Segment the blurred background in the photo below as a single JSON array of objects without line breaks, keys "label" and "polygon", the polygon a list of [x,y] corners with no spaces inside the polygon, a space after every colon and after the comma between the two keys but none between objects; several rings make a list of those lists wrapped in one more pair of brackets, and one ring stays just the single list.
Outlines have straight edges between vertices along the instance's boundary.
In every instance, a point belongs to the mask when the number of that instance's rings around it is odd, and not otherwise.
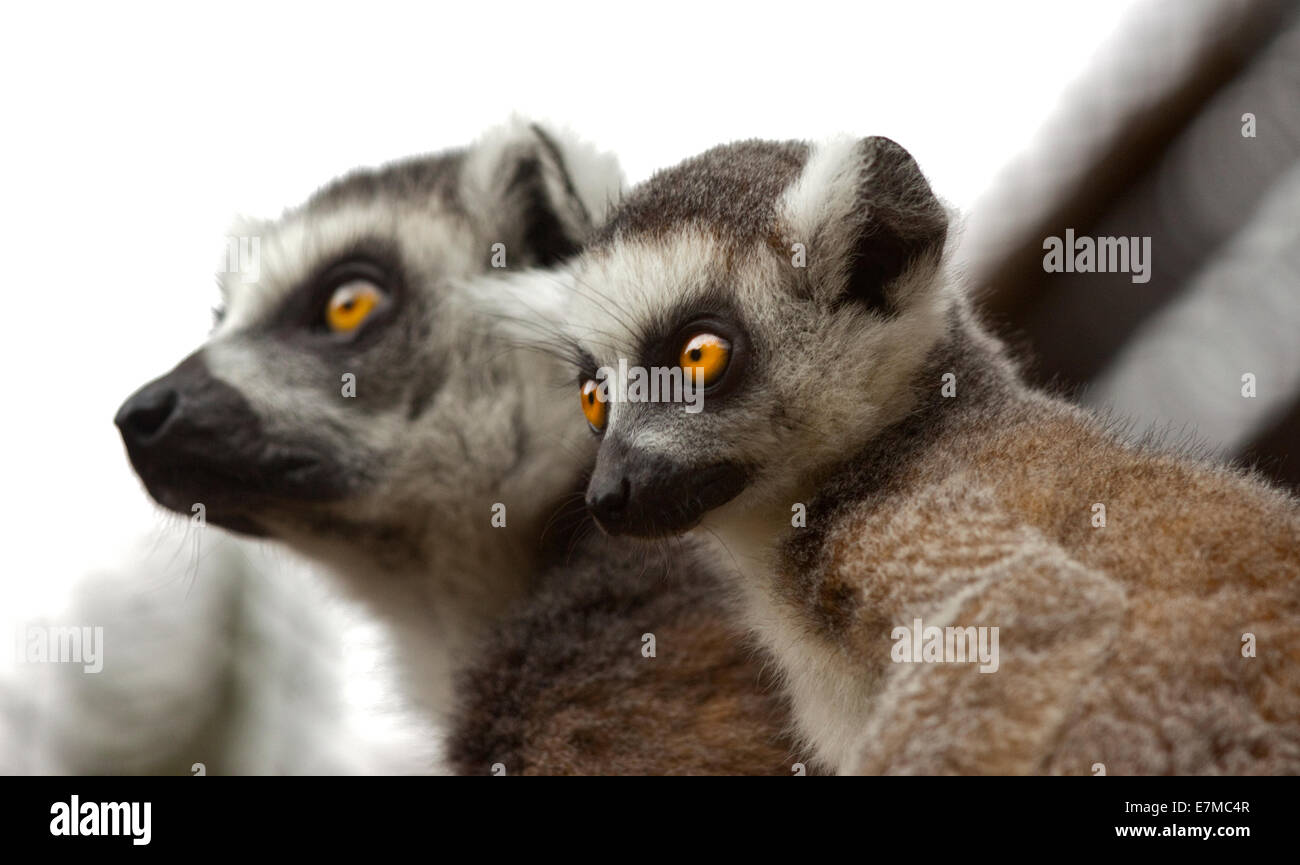
[{"label": "blurred background", "polygon": [[[1029,358],[1032,378],[1132,420],[1134,435],[1155,428],[1240,460],[1293,488],[1300,483],[1300,9],[1271,0],[1116,0],[954,3],[663,3],[633,11],[608,4],[284,4],[27,6],[3,14],[3,230],[11,276],[4,341],[4,550],[0,566],[0,773],[80,772],[230,773],[423,772],[436,757],[437,735],[407,711],[392,681],[388,635],[287,551],[192,527],[152,506],[131,472],[111,420],[121,400],[201,343],[210,324],[226,230],[236,213],[271,217],[346,169],[463,144],[515,112],[567,126],[621,158],[630,184],[716,143],[748,137],[813,139],[843,132],[890,135],[912,151],[938,192],[965,215],[957,254],[994,325]],[[1135,285],[1127,274],[1044,273],[1043,238],[1065,234],[1151,237],[1151,281]],[[9,635],[32,623],[102,625],[109,634],[104,672],[86,676],[74,665],[17,663]],[[1256,376],[1257,397],[1241,397],[1241,376]]]}]

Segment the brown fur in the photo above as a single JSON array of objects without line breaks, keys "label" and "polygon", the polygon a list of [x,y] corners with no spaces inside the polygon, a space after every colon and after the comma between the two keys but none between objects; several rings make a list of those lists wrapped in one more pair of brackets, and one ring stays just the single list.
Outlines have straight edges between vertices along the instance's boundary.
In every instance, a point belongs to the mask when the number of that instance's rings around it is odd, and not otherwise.
[{"label": "brown fur", "polygon": [[[997,348],[960,315],[917,383],[927,389],[915,414],[871,443],[860,457],[835,472],[809,510],[809,527],[785,544],[777,587],[816,641],[866,677],[879,676],[857,764],[860,772],[1091,774],[1100,762],[1108,774],[1300,772],[1300,511],[1294,498],[1244,472],[1153,447],[1130,444],[1080,409],[1023,388]],[[997,673],[981,674],[972,663],[892,663],[890,630],[917,617],[928,625],[999,626],[1001,661]],[[940,375],[957,374],[958,397],[939,396]],[[1107,526],[1093,528],[1091,505],[1105,503]],[[1257,658],[1241,656],[1245,633],[1257,637]]]},{"label": "brown fur", "polygon": [[[798,758],[785,731],[789,716],[759,653],[746,647],[742,631],[734,624],[714,575],[688,547],[671,554],[660,548],[614,544],[599,536],[585,540],[576,555],[548,572],[535,595],[490,635],[478,663],[468,672],[446,755],[456,772],[486,775],[494,763],[504,764],[507,774],[541,775],[648,774],[789,774]],[[642,634],[655,634],[656,657],[642,656]]]}]

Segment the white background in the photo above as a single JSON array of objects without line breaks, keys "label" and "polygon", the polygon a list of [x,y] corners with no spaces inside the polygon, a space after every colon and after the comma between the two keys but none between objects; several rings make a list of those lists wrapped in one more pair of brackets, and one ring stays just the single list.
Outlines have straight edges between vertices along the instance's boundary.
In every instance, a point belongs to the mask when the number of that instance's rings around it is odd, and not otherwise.
[{"label": "white background", "polygon": [[716,143],[744,137],[815,138],[841,132],[889,135],[912,151],[944,198],[968,208],[1013,155],[1027,148],[1035,130],[1104,38],[1116,29],[1134,0],[1091,0],[1085,3],[800,3],[486,4],[267,4],[39,6],[4,12],[0,83],[3,88],[3,339],[3,557],[0,605],[42,610],[58,606],[72,580],[94,567],[117,564],[130,543],[168,523],[134,481],[110,419],[132,389],[167,369],[203,339],[216,297],[213,276],[233,214],[272,215],[349,167],[462,144],[515,111],[564,124],[621,157],[631,182]]}]

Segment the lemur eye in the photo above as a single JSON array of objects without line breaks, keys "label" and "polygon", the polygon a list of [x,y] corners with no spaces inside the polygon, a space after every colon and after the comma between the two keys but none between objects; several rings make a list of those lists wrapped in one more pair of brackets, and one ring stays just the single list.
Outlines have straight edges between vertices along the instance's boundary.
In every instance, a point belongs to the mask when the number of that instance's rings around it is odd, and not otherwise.
[{"label": "lemur eye", "polygon": [[583,383],[581,390],[581,397],[583,413],[592,429],[597,432],[603,432],[608,419],[608,405],[599,392],[599,385],[595,380],[589,379]]},{"label": "lemur eye", "polygon": [[717,334],[705,332],[695,335],[687,341],[682,349],[679,361],[681,368],[703,382],[704,387],[717,382],[727,369],[731,353],[731,343]]},{"label": "lemur eye", "polygon": [[338,333],[345,333],[355,330],[378,307],[385,297],[384,293],[372,283],[364,280],[354,280],[341,285],[334,290],[327,304],[325,312],[326,323],[331,330]]}]

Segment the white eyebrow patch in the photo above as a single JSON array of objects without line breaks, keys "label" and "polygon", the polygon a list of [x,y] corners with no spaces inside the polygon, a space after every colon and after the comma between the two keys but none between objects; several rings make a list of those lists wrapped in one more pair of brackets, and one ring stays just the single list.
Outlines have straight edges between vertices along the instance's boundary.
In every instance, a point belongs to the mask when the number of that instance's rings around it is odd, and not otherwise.
[{"label": "white eyebrow patch", "polygon": [[778,219],[791,242],[811,243],[819,226],[846,216],[852,211],[861,183],[862,157],[859,140],[848,136],[842,136],[813,144],[807,161],[798,179],[785,190],[777,205]]}]

